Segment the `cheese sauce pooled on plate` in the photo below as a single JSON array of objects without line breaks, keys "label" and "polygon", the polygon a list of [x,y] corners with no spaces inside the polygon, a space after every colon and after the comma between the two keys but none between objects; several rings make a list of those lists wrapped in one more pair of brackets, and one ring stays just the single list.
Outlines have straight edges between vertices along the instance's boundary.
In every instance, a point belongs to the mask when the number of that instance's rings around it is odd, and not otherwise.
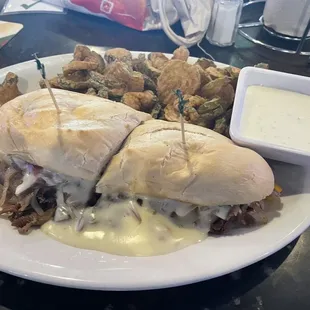
[{"label": "cheese sauce pooled on plate", "polygon": [[257,140],[263,141],[272,144],[291,148],[308,152],[310,152],[310,137],[308,133],[310,130],[310,96],[294,92],[278,89],[260,86],[249,86],[246,92],[244,105],[240,129],[243,136]]},{"label": "cheese sauce pooled on plate", "polygon": [[95,215],[95,222],[92,224],[86,222],[81,232],[76,231],[77,220],[70,220],[59,222],[49,221],[41,227],[42,231],[53,238],[63,243],[74,247],[100,251],[112,254],[126,256],[151,256],[160,255],[173,252],[199,242],[206,238],[206,234],[196,229],[188,229],[179,227],[162,215],[154,212],[145,202],[142,207],[134,200],[127,200],[119,202],[107,202],[105,207],[96,208]]}]

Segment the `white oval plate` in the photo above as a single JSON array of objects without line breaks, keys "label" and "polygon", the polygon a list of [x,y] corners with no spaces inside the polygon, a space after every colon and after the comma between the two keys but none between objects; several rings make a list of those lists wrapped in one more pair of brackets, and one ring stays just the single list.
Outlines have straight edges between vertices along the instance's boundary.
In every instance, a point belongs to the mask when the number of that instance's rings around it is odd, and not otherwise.
[{"label": "white oval plate", "polygon": [[[279,250],[301,234],[310,224],[310,169],[276,163],[274,165],[277,181],[284,189],[283,208],[271,222],[264,226],[252,230],[248,229],[236,231],[230,236],[214,238],[210,237],[203,242],[171,254],[161,256],[140,258],[118,256],[87,250],[77,249],[60,243],[47,237],[39,231],[35,231],[28,236],[21,236],[13,229],[7,221],[0,219],[0,269],[5,272],[37,281],[62,286],[100,290],[136,290],[162,288],[182,285],[200,281],[220,276],[244,267],[264,258]],[[34,62],[30,61],[16,65],[0,70],[0,82],[8,71],[16,73],[20,78],[20,88],[22,92],[32,91],[38,88],[39,75]],[[61,72],[61,67],[72,59],[72,55],[61,55],[41,59],[46,67],[48,77],[52,77]],[[191,58],[189,62],[194,62],[196,58]]]}]

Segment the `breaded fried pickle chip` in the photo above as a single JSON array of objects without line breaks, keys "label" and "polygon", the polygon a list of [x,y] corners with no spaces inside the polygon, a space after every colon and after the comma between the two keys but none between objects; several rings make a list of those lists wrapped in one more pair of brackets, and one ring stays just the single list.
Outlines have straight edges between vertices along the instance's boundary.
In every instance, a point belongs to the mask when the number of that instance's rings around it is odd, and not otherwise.
[{"label": "breaded fried pickle chip", "polygon": [[157,90],[161,101],[165,106],[174,102],[175,98],[173,91],[180,89],[185,96],[185,94],[192,95],[196,93],[200,87],[201,83],[201,76],[198,68],[183,61],[179,60],[172,60],[167,63],[158,79]]}]

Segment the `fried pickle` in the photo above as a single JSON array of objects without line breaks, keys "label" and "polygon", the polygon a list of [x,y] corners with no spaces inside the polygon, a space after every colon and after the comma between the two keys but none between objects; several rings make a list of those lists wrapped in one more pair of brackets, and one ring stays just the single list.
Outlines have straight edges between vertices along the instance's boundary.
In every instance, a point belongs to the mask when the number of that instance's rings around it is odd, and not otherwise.
[{"label": "fried pickle", "polygon": [[182,46],[180,46],[180,47],[176,49],[173,53],[173,55],[172,59],[182,60],[183,61],[187,61],[189,57],[190,54],[188,49],[186,47]]},{"label": "fried pickle", "polygon": [[104,58],[109,65],[115,61],[119,61],[129,63],[133,62],[132,61],[132,57],[131,52],[123,48],[114,48],[105,52]]},{"label": "fried pickle", "polygon": [[171,60],[164,68],[161,74],[158,79],[157,89],[159,98],[164,105],[172,104],[175,100],[175,94],[172,92],[179,88],[185,96],[187,94],[191,95],[195,94],[200,87],[201,83],[201,76],[199,70],[197,66],[191,65],[186,62],[179,60]]},{"label": "fried pickle", "polygon": [[11,72],[8,72],[6,76],[4,81],[1,85],[0,83],[0,106],[9,101],[21,95],[21,93],[18,88],[17,83],[18,85],[18,76],[15,74]]}]

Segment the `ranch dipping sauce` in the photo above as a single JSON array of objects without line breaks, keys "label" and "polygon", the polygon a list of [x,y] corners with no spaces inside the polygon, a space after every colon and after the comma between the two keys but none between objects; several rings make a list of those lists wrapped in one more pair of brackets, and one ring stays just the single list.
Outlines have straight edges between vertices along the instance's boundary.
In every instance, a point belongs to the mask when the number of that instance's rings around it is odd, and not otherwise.
[{"label": "ranch dipping sauce", "polygon": [[308,133],[310,132],[310,96],[294,92],[278,89],[261,86],[249,86],[246,92],[240,127],[240,132],[244,137],[262,141],[268,143],[301,151],[310,152],[310,137]]}]

